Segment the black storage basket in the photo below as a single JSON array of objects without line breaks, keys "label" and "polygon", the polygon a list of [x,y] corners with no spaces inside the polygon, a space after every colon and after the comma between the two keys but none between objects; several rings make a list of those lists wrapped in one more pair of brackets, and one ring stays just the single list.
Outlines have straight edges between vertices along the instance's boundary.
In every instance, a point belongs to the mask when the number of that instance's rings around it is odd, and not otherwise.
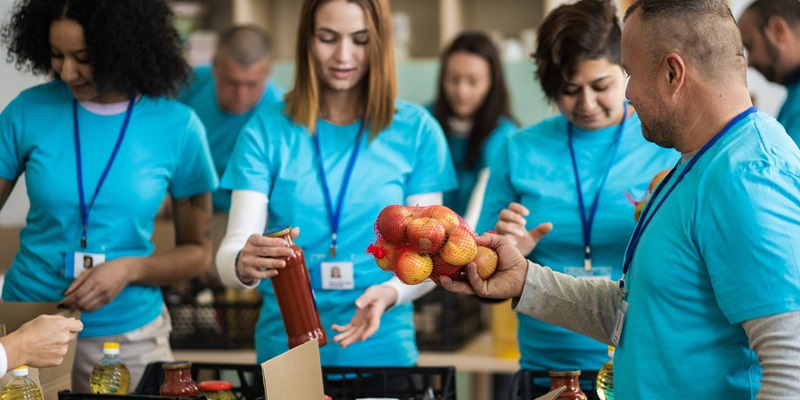
[{"label": "black storage basket", "polygon": [[482,329],[481,304],[477,297],[451,293],[440,287],[436,287],[433,291],[414,302],[414,318],[418,348],[423,351],[456,351],[480,333]]}]

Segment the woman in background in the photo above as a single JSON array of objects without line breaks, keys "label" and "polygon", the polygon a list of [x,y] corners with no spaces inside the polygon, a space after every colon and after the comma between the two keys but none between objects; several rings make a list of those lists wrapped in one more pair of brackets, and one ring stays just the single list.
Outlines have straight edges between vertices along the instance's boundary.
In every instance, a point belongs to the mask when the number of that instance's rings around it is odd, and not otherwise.
[{"label": "woman in background", "polygon": [[[576,3],[558,7],[547,16],[538,30],[538,42],[534,56],[537,67],[537,77],[548,99],[556,104],[561,114],[520,130],[508,139],[490,166],[491,170],[478,229],[482,231],[495,228],[498,233],[510,237],[523,254],[533,261],[557,271],[588,279],[620,279],[626,245],[635,227],[634,204],[626,198],[626,193],[642,199],[652,178],[660,171],[671,168],[678,158],[677,152],[659,147],[643,139],[639,117],[625,99],[625,73],[621,65],[621,27],[611,0],[581,0]],[[608,358],[606,346],[592,339],[520,314],[518,334],[522,369],[543,371],[555,369],[598,370]],[[533,250],[534,238],[547,234]]]},{"label": "woman in background", "polygon": [[[323,366],[413,366],[418,359],[411,301],[433,288],[433,283],[409,286],[382,271],[364,249],[374,240],[373,225],[382,208],[392,204],[426,205],[442,203],[442,192],[456,187],[455,176],[443,131],[424,108],[396,99],[396,73],[389,5],[387,0],[304,0],[297,38],[295,84],[283,102],[260,110],[242,129],[221,185],[233,193],[227,231],[217,255],[217,266],[224,284],[234,288],[258,287],[264,300],[256,332],[257,359],[260,363],[288,350],[286,334],[270,279],[278,275],[291,252],[283,239],[261,237],[266,227],[294,226],[295,243],[304,250],[323,326],[334,340],[320,349]],[[335,265],[341,271],[336,286],[330,283],[331,268]]]},{"label": "woman in background", "polygon": [[[171,325],[159,286],[179,282],[204,273],[212,259],[209,235],[211,212],[210,192],[218,186],[202,124],[189,108],[165,97],[174,95],[190,69],[181,56],[179,36],[173,27],[173,16],[168,5],[162,0],[29,0],[20,2],[2,34],[19,69],[26,67],[35,73],[55,76],[55,80],[24,91],[0,113],[0,208],[5,203],[17,179],[25,173],[30,206],[26,225],[20,233],[20,248],[7,274],[2,293],[3,301],[58,302],[60,307],[82,311],[84,330],[80,333],[72,376],[74,392],[89,393],[89,373],[102,355],[103,341],[120,342],[120,357],[131,371],[131,388],[135,388],[148,362],[172,360],[169,338]],[[151,239],[158,206],[168,193],[174,202],[176,248],[154,256]]]},{"label": "woman in background", "polygon": [[432,106],[432,112],[445,131],[456,170],[459,187],[444,194],[444,204],[463,216],[472,228],[476,226],[488,174],[488,165],[507,136],[517,128],[516,122],[511,115],[509,97],[505,82],[502,64],[495,46],[489,37],[479,32],[467,32],[459,35],[442,54],[440,62],[441,67],[437,99]]}]

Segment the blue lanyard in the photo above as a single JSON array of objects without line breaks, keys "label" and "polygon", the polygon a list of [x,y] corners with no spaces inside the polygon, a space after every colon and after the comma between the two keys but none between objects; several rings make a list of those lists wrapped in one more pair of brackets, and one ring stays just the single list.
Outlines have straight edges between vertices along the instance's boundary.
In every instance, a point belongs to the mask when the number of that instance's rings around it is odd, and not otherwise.
[{"label": "blue lanyard", "polygon": [[314,138],[314,147],[316,152],[318,169],[321,180],[326,203],[327,211],[331,228],[332,239],[330,247],[330,256],[335,258],[337,247],[337,237],[340,219],[345,196],[358,154],[362,137],[364,132],[365,123],[362,119],[359,129],[354,149],[351,155],[346,168],[339,194],[335,213],[332,204],[331,191],[326,177],[319,137],[320,133],[319,124],[316,124]]},{"label": "blue lanyard", "polygon": [[592,266],[591,259],[591,237],[593,222],[598,208],[599,198],[608,177],[623,136],[624,128],[627,117],[627,102],[623,103],[623,116],[616,139],[611,152],[607,167],[599,183],[597,192],[592,203],[587,217],[586,209],[583,197],[580,179],[573,143],[573,131],[572,124],[568,122],[568,143],[574,172],[580,212],[585,253],[584,256],[584,269],[589,272]]},{"label": "blue lanyard", "polygon": [[[630,267],[635,250],[639,243],[644,231],[667,198],[705,152],[721,138],[735,125],[747,116],[757,111],[755,107],[751,107],[739,114],[734,118],[719,132],[706,143],[687,163],[686,167],[677,177],[675,181],[660,199],[656,206],[654,206],[651,214],[650,209],[654,202],[648,201],[641,214],[626,251],[622,276],[619,283],[620,289],[625,297],[624,284],[625,276]],[[657,187],[650,197],[651,200],[657,199],[658,195],[680,165],[680,160]]]},{"label": "blue lanyard", "polygon": [[74,132],[74,139],[76,156],[77,176],[81,212],[82,232],[80,245],[84,250],[87,246],[87,229],[89,221],[89,215],[94,203],[103,184],[115,159],[127,129],[135,102],[135,96],[132,95],[127,108],[123,124],[118,138],[109,160],[99,180],[96,188],[90,202],[87,206],[85,198],[82,171],[82,161],[79,136],[78,109],[78,102],[73,98]]}]

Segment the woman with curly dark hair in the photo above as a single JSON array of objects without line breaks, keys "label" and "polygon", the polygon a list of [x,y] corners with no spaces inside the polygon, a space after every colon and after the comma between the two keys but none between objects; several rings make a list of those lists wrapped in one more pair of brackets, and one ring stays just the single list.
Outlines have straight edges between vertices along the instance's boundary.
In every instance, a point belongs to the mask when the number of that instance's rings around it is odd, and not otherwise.
[{"label": "woman with curly dark hair", "polygon": [[[23,91],[0,115],[0,208],[4,205],[18,177],[25,172],[30,205],[27,222],[20,235],[20,248],[6,276],[2,296],[4,301],[59,302],[61,308],[80,310],[85,328],[79,337],[73,375],[73,391],[88,392],[91,367],[102,357],[103,341],[120,342],[121,356],[131,371],[131,384],[135,386],[148,362],[172,359],[168,338],[171,326],[158,285],[173,283],[203,274],[212,259],[209,232],[211,212],[210,192],[216,188],[217,182],[201,122],[189,108],[169,99],[190,72],[180,53],[179,38],[172,25],[172,12],[162,0],[21,0],[2,35],[18,68],[56,77],[53,81]],[[174,201],[176,248],[154,256],[150,239],[159,205],[168,193]],[[86,270],[83,257],[91,257],[93,267]]]}]

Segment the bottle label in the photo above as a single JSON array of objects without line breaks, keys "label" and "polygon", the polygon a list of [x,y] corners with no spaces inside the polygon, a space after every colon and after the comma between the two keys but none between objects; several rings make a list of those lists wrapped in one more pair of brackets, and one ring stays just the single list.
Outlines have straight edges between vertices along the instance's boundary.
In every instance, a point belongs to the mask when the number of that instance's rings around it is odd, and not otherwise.
[{"label": "bottle label", "polygon": [[329,290],[350,290],[354,289],[354,265],[352,262],[340,261],[335,262],[321,262],[319,269],[321,276],[322,289]]}]

